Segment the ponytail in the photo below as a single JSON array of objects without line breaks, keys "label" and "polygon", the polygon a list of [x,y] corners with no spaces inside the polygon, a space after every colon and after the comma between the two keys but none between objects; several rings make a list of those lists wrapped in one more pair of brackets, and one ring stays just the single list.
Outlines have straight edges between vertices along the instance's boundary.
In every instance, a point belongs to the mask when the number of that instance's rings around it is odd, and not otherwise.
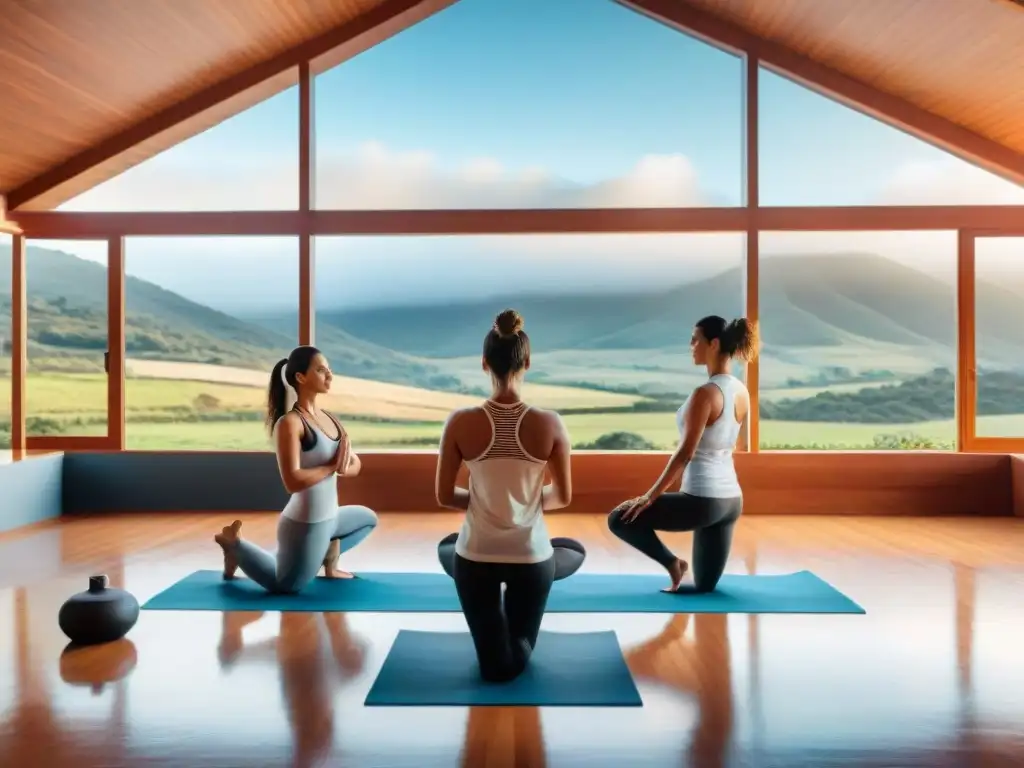
[{"label": "ponytail", "polygon": [[719,340],[721,353],[728,358],[738,358],[749,362],[757,356],[760,342],[757,324],[751,322],[745,318],[739,318],[729,322],[720,316],[712,315],[701,319],[696,324],[701,330],[704,336],[709,341]]},{"label": "ponytail", "polygon": [[725,328],[721,336],[722,351],[731,358],[738,358],[749,362],[757,356],[759,341],[758,331],[756,325],[745,318],[739,318],[729,323]]},{"label": "ponytail", "polygon": [[271,373],[268,389],[266,423],[268,430],[272,435],[276,423],[286,412],[287,395],[284,377],[285,373],[285,368],[288,362],[287,358],[282,358],[274,367]]}]

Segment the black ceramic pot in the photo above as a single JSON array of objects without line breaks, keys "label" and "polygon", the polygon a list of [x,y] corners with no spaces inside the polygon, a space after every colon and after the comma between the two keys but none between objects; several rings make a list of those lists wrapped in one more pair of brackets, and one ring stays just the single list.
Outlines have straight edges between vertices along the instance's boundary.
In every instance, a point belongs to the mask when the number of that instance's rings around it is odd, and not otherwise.
[{"label": "black ceramic pot", "polygon": [[58,618],[60,628],[75,645],[92,645],[120,640],[134,626],[138,618],[140,609],[137,599],[127,591],[115,588],[109,588],[107,575],[90,576],[88,590],[72,596],[61,607]]}]

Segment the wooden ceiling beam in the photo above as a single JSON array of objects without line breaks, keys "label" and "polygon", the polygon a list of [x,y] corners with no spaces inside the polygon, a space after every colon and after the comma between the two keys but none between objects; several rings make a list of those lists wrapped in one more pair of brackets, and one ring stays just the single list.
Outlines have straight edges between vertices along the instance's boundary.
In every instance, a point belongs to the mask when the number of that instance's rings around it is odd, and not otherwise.
[{"label": "wooden ceiling beam", "polygon": [[1024,183],[1024,155],[955,123],[816,61],[785,46],[750,33],[737,25],[687,4],[686,0],[615,0],[620,4],[650,18],[737,54],[753,56],[765,67],[974,164],[1018,184]]},{"label": "wooden ceiling beam", "polygon": [[[458,0],[387,0],[356,19],[335,27],[272,58],[233,75],[159,112],[89,148],[9,191],[6,199],[11,210],[52,208],[90,187],[95,186],[158,152],[184,140],[297,82],[294,72],[303,62],[312,62],[314,71],[318,72],[347,60],[449,6]],[[144,145],[146,151],[132,153],[131,164],[117,162],[132,150]],[[85,185],[74,181],[87,178]]]},{"label": "wooden ceiling beam", "polygon": [[21,234],[21,230],[16,223],[8,219],[6,215],[6,200],[4,195],[0,195],[0,234],[5,234],[12,235]]}]

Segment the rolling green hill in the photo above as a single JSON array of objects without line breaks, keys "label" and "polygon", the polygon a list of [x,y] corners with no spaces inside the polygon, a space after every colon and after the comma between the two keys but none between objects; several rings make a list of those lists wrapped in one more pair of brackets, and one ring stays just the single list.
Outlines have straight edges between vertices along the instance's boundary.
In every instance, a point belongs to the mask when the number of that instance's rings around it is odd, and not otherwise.
[{"label": "rolling green hill", "polygon": [[[441,373],[428,359],[478,356],[483,336],[497,311],[511,304],[524,314],[536,353],[614,350],[663,350],[676,354],[686,349],[691,323],[705,314],[738,315],[742,310],[742,273],[731,269],[712,278],[651,292],[592,295],[513,296],[454,304],[388,307],[354,311],[320,310],[317,315],[318,340],[347,372],[412,371],[416,377]],[[764,259],[761,268],[761,329],[767,357],[793,349],[864,344],[951,348],[956,342],[953,286],[898,263],[870,254],[853,253],[818,256],[781,256]],[[204,362],[265,364],[290,348],[294,338],[295,316],[248,322],[197,303],[147,281],[126,277],[129,351],[135,355]],[[29,303],[41,319],[31,325],[34,341],[54,348],[102,347],[106,272],[100,265],[59,251],[29,247]],[[1024,352],[1024,324],[1014,322],[1024,297],[1004,287],[978,283],[979,327],[986,328],[985,345]],[[0,248],[0,295],[10,292],[10,249]],[[38,335],[43,325],[51,332],[46,342]],[[52,326],[57,317],[65,318],[59,330]]]},{"label": "rolling green hill", "polygon": [[[955,317],[953,285],[872,254],[853,253],[822,256],[776,256],[761,264],[763,417],[787,421],[909,422],[948,417],[952,412]],[[522,311],[535,346],[535,381],[645,393],[656,398],[643,409],[673,408],[677,394],[700,376],[685,356],[690,324],[704,314],[736,315],[741,312],[742,272],[733,269],[708,279],[645,293],[515,297],[458,304],[317,312],[317,338],[338,373],[436,390],[468,391],[480,385],[479,357],[482,338],[497,311],[510,304]],[[295,316],[244,320],[197,303],[147,281],[126,277],[128,354],[135,357],[266,369],[294,343]],[[99,370],[106,343],[106,271],[99,265],[53,249],[29,248],[30,358],[34,370]],[[978,350],[984,370],[985,355],[1009,362],[1024,360],[1024,325],[1014,322],[1024,298],[1011,288],[978,283],[979,324],[986,331]],[[988,390],[982,376],[980,413],[1024,413],[1024,382],[1011,372]],[[0,309],[9,319],[10,251],[0,248]],[[845,386],[820,394],[821,387]]]},{"label": "rolling green hill", "polygon": [[[433,306],[382,307],[370,310],[318,312],[318,324],[342,327],[359,338],[397,350],[428,357],[457,357],[478,354],[482,339],[496,312],[508,305],[521,310],[537,351],[623,349],[680,351],[686,348],[692,323],[706,314],[733,316],[742,313],[743,274],[737,268],[711,278],[654,292],[572,296],[510,296],[499,299]],[[860,343],[952,347],[955,343],[955,293],[952,285],[888,259],[871,254],[853,253],[818,256],[774,256],[761,261],[761,329],[766,351]],[[1022,297],[1001,287],[978,282],[979,327],[997,329],[987,339],[1024,350],[1024,325],[1006,320],[1017,317]]]},{"label": "rolling green hill", "polygon": [[[126,348],[128,356],[267,369],[294,346],[296,321],[275,329],[242,320],[190,300],[147,281],[126,276]],[[27,252],[29,307],[29,356],[43,367],[67,367],[59,362],[61,358],[76,358],[78,366],[102,367],[102,352],[106,347],[106,269],[100,265],[57,250],[30,247]],[[435,366],[355,338],[339,328],[324,328],[318,340],[339,373],[402,383],[448,385],[437,388],[456,388],[457,382]],[[0,308],[5,336],[9,337],[10,299],[10,248],[0,247]]]}]

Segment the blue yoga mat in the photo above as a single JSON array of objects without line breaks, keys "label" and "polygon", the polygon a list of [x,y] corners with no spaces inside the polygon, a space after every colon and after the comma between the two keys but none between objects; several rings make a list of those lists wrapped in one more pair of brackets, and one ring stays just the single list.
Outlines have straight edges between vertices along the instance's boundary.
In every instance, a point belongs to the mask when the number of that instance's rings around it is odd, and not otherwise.
[{"label": "blue yoga mat", "polygon": [[[659,591],[667,584],[665,575],[607,574],[578,573],[554,584],[546,607],[549,613],[727,613],[864,614],[864,609],[810,571],[781,575],[724,575],[714,593],[702,594],[683,592],[668,595]],[[363,572],[357,579],[341,580],[316,579],[297,595],[271,595],[245,577],[225,582],[219,571],[197,571],[144,603],[143,610],[402,612],[423,613],[461,611],[453,580],[444,573],[407,572],[403,573]]]},{"label": "blue yoga mat", "polygon": [[368,706],[642,706],[642,701],[613,631],[573,634],[542,631],[527,669],[516,679],[507,683],[489,683],[481,680],[471,637],[467,632],[451,633],[401,630],[365,700]]}]

